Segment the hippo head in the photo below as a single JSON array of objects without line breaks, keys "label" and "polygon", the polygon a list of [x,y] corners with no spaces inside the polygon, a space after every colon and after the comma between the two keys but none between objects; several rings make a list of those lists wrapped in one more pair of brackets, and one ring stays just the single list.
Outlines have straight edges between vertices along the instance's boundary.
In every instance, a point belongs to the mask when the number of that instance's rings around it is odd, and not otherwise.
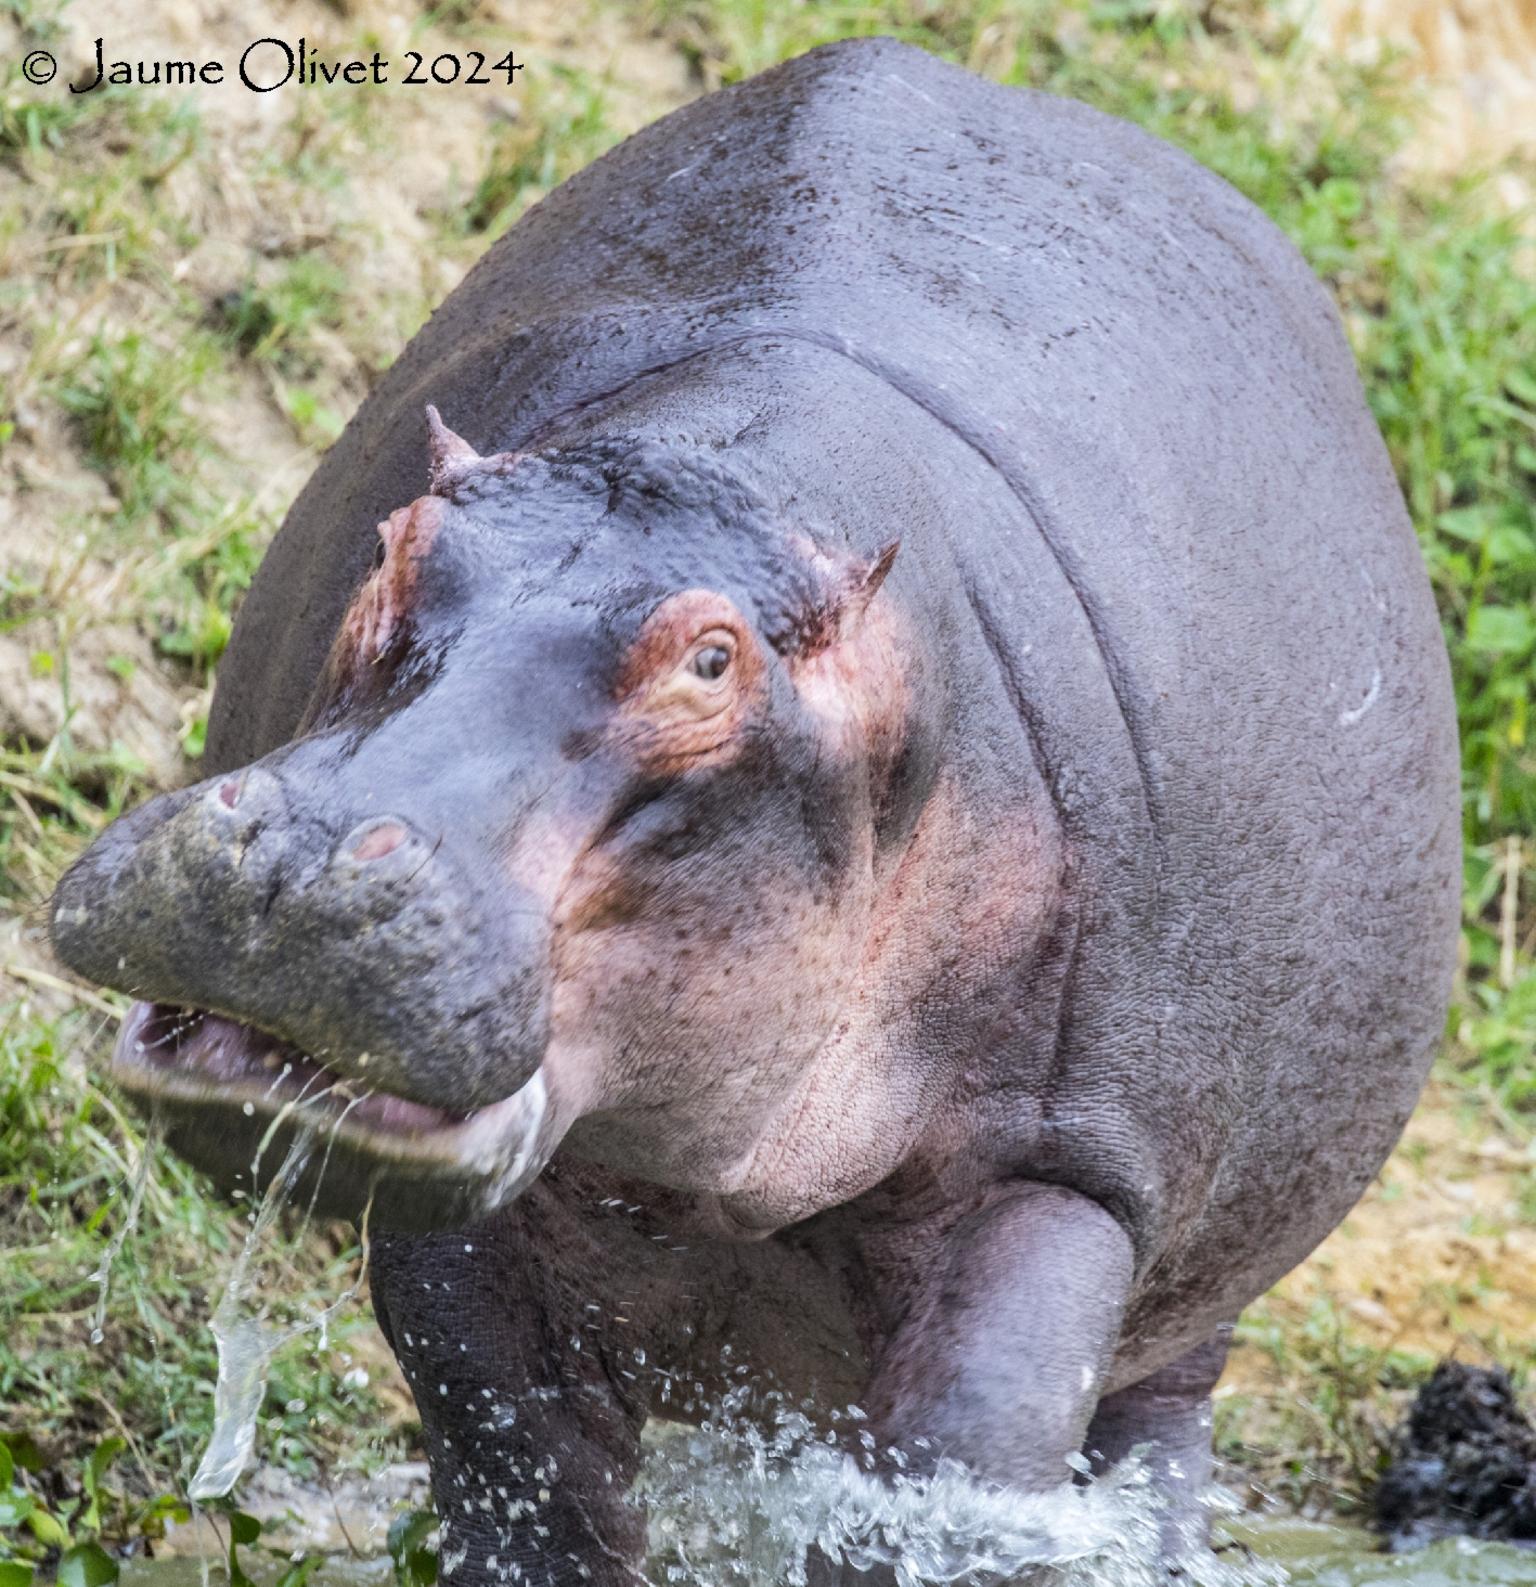
[{"label": "hippo head", "polygon": [[299,1128],[316,1130],[307,1188],[324,1210],[402,1229],[457,1226],[500,1207],[538,1175],[559,1142],[680,1188],[726,1190],[845,1013],[867,944],[882,855],[900,826],[909,705],[893,596],[875,599],[897,547],[861,556],[831,545],[717,449],[624,437],[526,455],[478,456],[431,411],[431,491],[382,523],[374,566],[347,609],[297,736],[263,760],[153,800],[114,824],[60,882],[51,911],[56,950],[78,973],[136,996],[113,1057],[120,1084],[165,1116],[173,1145],[228,1186],[249,1185]]}]

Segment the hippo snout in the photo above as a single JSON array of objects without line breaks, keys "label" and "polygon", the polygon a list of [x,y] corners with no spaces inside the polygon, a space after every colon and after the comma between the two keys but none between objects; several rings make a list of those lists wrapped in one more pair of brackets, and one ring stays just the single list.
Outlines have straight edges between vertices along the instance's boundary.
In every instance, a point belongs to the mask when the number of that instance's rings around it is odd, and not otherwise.
[{"label": "hippo snout", "polygon": [[361,811],[341,780],[310,777],[280,756],[155,800],[108,830],[63,879],[52,902],[52,931],[57,952],[76,972],[156,1004],[218,1014],[286,1044],[322,1070],[361,1088],[464,1115],[510,1096],[537,1070],[548,1036],[549,927],[544,911],[481,865],[462,863],[451,836],[401,810]]}]

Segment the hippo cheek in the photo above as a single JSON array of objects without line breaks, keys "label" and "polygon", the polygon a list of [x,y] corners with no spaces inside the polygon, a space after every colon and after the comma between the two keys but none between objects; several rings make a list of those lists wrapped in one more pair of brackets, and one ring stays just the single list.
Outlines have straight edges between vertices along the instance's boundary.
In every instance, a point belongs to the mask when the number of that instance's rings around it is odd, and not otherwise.
[{"label": "hippo cheek", "polygon": [[[726,1188],[794,1093],[842,1015],[863,935],[817,909],[799,889],[744,867],[732,867],[730,881],[708,872],[696,889],[679,889],[618,864],[604,868],[601,886],[592,867],[579,905],[568,914],[558,947],[552,1019],[555,1054],[583,1055],[584,1105],[568,1141],[575,1155],[616,1163],[677,1188],[712,1194]],[[847,888],[857,913],[859,887],[852,881]]]}]

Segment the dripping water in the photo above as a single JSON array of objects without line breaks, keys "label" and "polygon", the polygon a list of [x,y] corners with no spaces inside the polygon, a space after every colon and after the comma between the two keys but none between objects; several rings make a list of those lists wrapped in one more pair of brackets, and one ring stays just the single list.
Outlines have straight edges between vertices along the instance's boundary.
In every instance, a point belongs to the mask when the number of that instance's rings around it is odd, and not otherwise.
[{"label": "dripping water", "polygon": [[211,1327],[216,1343],[218,1360],[213,1431],[188,1491],[195,1502],[228,1494],[250,1457],[272,1357],[283,1344],[306,1328],[305,1323],[283,1331],[269,1326],[266,1305],[251,1306],[255,1261],[267,1234],[311,1159],[316,1135],[312,1127],[299,1127],[284,1160],[262,1198],[214,1312]]},{"label": "dripping water", "polygon": [[128,1200],[124,1216],[104,1250],[98,1266],[89,1277],[98,1285],[98,1295],[93,1311],[89,1339],[95,1346],[103,1342],[108,1303],[111,1269],[138,1223],[149,1178],[151,1165],[163,1137],[163,1126],[158,1112],[153,1115],[142,1140],[138,1157],[131,1176]]},{"label": "dripping water", "polygon": [[[307,1087],[276,1114],[263,1135],[250,1168],[252,1183],[259,1186],[262,1157],[280,1128],[294,1112],[302,1114],[284,1160],[265,1190],[210,1322],[218,1358],[213,1430],[187,1492],[194,1504],[228,1494],[250,1460],[272,1360],[279,1350],[303,1334],[318,1332],[323,1350],[332,1319],[356,1297],[356,1282],[316,1314],[282,1328],[272,1325],[267,1304],[252,1305],[259,1257],[270,1230],[312,1162],[319,1132],[316,1125],[301,1118],[304,1107],[328,1094],[324,1090],[311,1099]],[[305,1216],[311,1217],[339,1125],[362,1098],[355,1098],[329,1125],[326,1144]],[[363,1235],[366,1250],[368,1215],[364,1212]]]}]

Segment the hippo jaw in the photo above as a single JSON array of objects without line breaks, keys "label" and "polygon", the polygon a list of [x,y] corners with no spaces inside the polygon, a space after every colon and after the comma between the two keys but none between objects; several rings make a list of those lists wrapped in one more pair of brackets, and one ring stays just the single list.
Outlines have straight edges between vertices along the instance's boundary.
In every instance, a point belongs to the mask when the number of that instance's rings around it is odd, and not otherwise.
[{"label": "hippo jaw", "polygon": [[546,923],[515,891],[475,872],[475,852],[410,835],[401,819],[366,813],[367,799],[343,776],[364,754],[344,732],[311,735],[236,774],[163,795],[114,824],[60,880],[52,902],[52,937],[60,958],[82,975],[135,997],[112,1060],[114,1076],[145,1110],[163,1116],[171,1146],[229,1190],[258,1191],[299,1135],[312,1131],[316,1146],[299,1194],[321,1211],[395,1229],[456,1227],[484,1216],[516,1196],[543,1166],[558,1134],[546,1108]]},{"label": "hippo jaw", "polygon": [[393,1230],[422,1231],[474,1222],[513,1200],[541,1172],[555,1144],[544,1070],[540,1068],[513,1094],[467,1113],[427,1105],[347,1079],[276,1036],[208,1011],[142,1001],[133,1003],[121,1027],[111,1061],[112,1077],[142,1110],[163,1120],[169,1142],[184,1157],[214,1176],[225,1188],[255,1193],[269,1180],[296,1137],[305,1130],[313,1134],[309,1161],[298,1179],[297,1201],[318,1211]]}]

